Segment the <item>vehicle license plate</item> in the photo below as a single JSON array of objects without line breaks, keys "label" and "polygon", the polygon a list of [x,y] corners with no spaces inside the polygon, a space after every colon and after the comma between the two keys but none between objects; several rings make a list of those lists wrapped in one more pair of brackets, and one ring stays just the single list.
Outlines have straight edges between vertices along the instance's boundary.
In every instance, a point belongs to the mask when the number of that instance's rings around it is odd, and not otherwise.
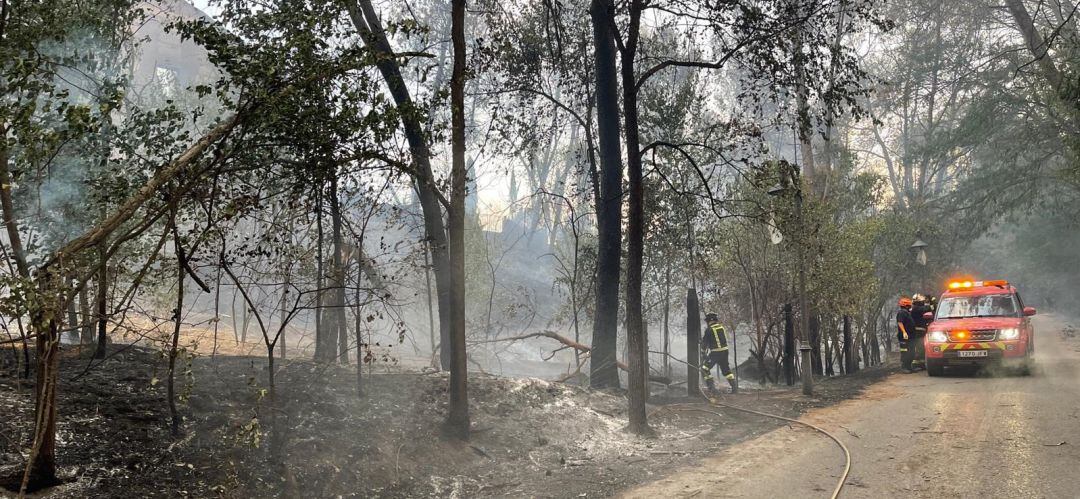
[{"label": "vehicle license plate", "polygon": [[958,357],[987,357],[988,353],[986,350],[963,350],[958,352]]}]

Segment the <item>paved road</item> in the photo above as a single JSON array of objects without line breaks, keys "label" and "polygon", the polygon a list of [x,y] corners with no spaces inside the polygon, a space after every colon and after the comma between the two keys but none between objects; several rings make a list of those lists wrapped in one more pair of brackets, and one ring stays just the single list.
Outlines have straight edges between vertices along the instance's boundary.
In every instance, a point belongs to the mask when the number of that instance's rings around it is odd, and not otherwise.
[{"label": "paved road", "polygon": [[[892,376],[870,387],[861,397],[805,415],[804,419],[828,430],[843,440],[852,452],[853,468],[840,497],[855,498],[906,497],[973,497],[1080,498],[1080,338],[1064,340],[1060,332],[1064,321],[1052,315],[1035,317],[1037,369],[1032,376],[972,376],[967,373],[931,379],[924,373]],[[829,497],[843,467],[842,453],[832,442],[808,430],[785,427],[704,460],[701,466],[627,492],[626,497]]]}]

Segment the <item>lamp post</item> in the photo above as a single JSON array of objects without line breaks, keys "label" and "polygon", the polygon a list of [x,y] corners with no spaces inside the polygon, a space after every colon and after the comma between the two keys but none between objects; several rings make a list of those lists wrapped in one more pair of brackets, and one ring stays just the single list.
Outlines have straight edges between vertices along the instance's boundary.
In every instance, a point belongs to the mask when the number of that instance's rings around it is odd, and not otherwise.
[{"label": "lamp post", "polygon": [[921,239],[921,234],[917,233],[915,242],[909,247],[915,257],[917,263],[922,266],[926,266],[927,262],[927,256],[926,249],[929,245]]},{"label": "lamp post", "polygon": [[920,293],[925,293],[926,289],[927,273],[925,268],[927,264],[927,254],[926,250],[929,245],[921,239],[921,232],[917,232],[915,241],[909,248],[917,264],[923,267],[922,271],[919,277],[920,282],[916,283],[920,286]]},{"label": "lamp post", "polygon": [[800,315],[799,345],[801,369],[802,393],[807,396],[813,396],[813,374],[811,366],[811,348],[808,342],[809,318],[807,310],[805,255],[803,236],[804,229],[803,212],[803,200],[801,184],[797,170],[792,166],[784,171],[778,184],[767,191],[770,196],[780,196],[789,191],[793,191],[794,197],[794,214],[798,235],[794,240],[797,256],[798,296]]}]

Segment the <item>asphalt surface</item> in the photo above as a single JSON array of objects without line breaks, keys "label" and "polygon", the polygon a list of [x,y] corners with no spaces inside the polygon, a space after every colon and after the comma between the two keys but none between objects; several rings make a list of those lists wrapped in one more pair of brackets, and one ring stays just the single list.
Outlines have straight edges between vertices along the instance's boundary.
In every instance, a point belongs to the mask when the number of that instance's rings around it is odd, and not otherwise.
[{"label": "asphalt surface", "polygon": [[[807,413],[803,419],[826,429],[842,440],[852,452],[852,470],[840,497],[851,498],[912,497],[973,497],[1080,498],[1080,337],[1067,339],[1060,332],[1067,321],[1057,316],[1045,315],[1033,318],[1036,331],[1036,369],[1031,376],[996,373],[949,372],[945,377],[931,378],[924,373],[896,374],[870,387],[860,396],[832,407]],[[623,494],[627,497],[830,497],[844,467],[843,454],[834,442],[806,428],[789,426],[727,449],[696,466]]]}]

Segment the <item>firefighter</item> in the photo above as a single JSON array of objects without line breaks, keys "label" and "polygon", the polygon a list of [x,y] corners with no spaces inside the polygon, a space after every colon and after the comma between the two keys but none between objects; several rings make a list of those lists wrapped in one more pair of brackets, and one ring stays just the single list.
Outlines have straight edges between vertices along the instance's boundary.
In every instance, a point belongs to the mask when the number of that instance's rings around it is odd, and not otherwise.
[{"label": "firefighter", "polygon": [[932,319],[927,319],[924,317],[926,313],[933,313],[934,307],[931,300],[921,294],[915,294],[912,298],[912,303],[911,314],[914,325],[914,333],[909,344],[913,349],[913,358],[912,367],[918,370],[925,370],[925,350],[924,339],[927,333],[927,329]]},{"label": "firefighter", "polygon": [[724,376],[730,384],[732,393],[737,391],[735,377],[729,366],[728,355],[728,344],[724,327],[720,323],[716,313],[707,313],[706,318],[708,329],[702,336],[701,344],[703,352],[702,370],[707,387],[711,392],[716,390],[712,374],[714,366],[719,365]]},{"label": "firefighter", "polygon": [[911,298],[905,296],[900,298],[898,303],[899,309],[896,315],[897,327],[897,334],[901,355],[902,370],[906,373],[912,373],[913,348],[909,348],[909,344],[915,332],[915,325],[911,314],[912,302]]}]

